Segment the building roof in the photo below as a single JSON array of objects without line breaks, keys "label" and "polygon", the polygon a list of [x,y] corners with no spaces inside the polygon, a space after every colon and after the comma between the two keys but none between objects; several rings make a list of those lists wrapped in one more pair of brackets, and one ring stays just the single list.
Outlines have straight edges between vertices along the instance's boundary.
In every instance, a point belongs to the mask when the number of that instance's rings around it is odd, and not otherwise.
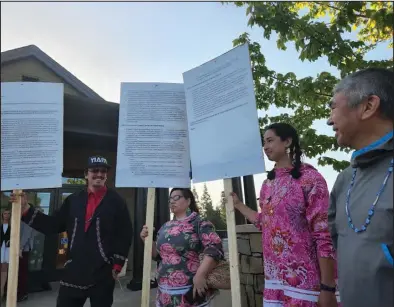
[{"label": "building roof", "polygon": [[118,132],[119,104],[102,100],[96,100],[87,98],[83,98],[68,94],[64,94],[64,131],[90,135],[102,136],[117,139]]},{"label": "building roof", "polygon": [[76,77],[35,45],[29,45],[22,47],[18,48],[1,52],[1,66],[10,62],[19,60],[24,58],[33,57],[37,59],[60,77],[67,83],[88,98],[99,100],[105,100],[95,92]]}]

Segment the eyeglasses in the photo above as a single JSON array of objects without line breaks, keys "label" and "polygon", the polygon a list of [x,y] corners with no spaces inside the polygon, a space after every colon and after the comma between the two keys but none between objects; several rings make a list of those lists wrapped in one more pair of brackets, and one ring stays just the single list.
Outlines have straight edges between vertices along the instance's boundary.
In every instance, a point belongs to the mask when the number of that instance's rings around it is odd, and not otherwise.
[{"label": "eyeglasses", "polygon": [[94,169],[89,169],[88,171],[94,174],[96,174],[100,172],[101,173],[105,174],[109,171],[107,169],[103,168],[96,168]]},{"label": "eyeglasses", "polygon": [[169,197],[168,203],[170,204],[172,200],[173,201],[177,201],[183,197],[182,195],[176,195],[172,197]]}]

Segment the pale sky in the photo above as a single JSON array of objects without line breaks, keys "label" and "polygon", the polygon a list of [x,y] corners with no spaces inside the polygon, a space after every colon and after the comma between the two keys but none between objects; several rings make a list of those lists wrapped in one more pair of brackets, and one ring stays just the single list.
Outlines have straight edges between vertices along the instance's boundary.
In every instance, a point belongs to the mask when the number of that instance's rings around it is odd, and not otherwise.
[{"label": "pale sky", "polygon": [[[219,2],[183,3],[170,2],[166,3],[153,2],[139,3],[87,3],[5,3],[1,2],[1,51],[12,49],[31,44],[36,45],[108,101],[119,103],[120,82],[183,82],[182,73],[226,52],[233,47],[232,41],[244,32],[250,32],[252,41],[260,42],[269,68],[282,73],[293,71],[298,77],[315,76],[323,70],[338,75],[337,70],[329,65],[325,57],[313,63],[300,61],[293,45],[289,43],[287,51],[279,51],[276,46],[275,35],[269,41],[263,38],[261,29],[247,27],[247,19],[244,8],[238,8],[233,5],[223,5]],[[220,200],[220,193],[223,188],[222,181],[207,182],[208,189],[216,205]],[[317,166],[318,170],[322,173],[331,189],[338,174],[329,167]],[[389,58],[393,51],[382,46],[367,57],[371,59]],[[333,132],[323,120],[315,123],[314,128],[320,132],[333,136]],[[266,174],[254,175],[257,196]],[[342,153],[330,153],[330,156],[340,159],[349,159],[350,155]],[[197,190],[201,196],[203,184],[196,184]],[[317,159],[305,159],[316,167]],[[273,164],[266,159],[266,169],[271,169]],[[269,110],[269,114],[277,114],[278,110]]]}]

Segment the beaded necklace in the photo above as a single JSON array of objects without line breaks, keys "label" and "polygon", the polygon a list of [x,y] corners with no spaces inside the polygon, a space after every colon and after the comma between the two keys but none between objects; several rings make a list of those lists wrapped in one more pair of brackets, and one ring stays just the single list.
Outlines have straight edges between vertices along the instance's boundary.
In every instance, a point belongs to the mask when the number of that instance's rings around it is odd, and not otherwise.
[{"label": "beaded necklace", "polygon": [[392,159],[386,175],[383,181],[383,183],[381,187],[376,195],[375,201],[373,203],[368,212],[368,215],[365,221],[364,225],[361,226],[361,228],[356,228],[353,223],[349,210],[350,197],[351,191],[354,185],[357,172],[357,168],[354,168],[353,173],[352,179],[347,193],[346,204],[345,208],[349,226],[354,232],[358,233],[366,231],[367,228],[371,221],[372,216],[374,215],[374,211],[377,204],[381,195],[383,192],[387,184],[388,180],[390,176],[393,171],[394,159]]}]

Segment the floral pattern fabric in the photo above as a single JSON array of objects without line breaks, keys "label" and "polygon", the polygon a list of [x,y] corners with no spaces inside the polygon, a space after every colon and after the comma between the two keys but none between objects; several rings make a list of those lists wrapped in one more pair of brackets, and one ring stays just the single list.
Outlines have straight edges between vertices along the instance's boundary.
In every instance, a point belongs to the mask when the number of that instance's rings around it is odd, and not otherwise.
[{"label": "floral pattern fabric", "polygon": [[212,290],[208,291],[203,303],[193,303],[185,293],[191,289],[193,284],[193,278],[200,265],[199,254],[203,253],[213,258],[217,261],[223,259],[223,251],[221,239],[216,232],[212,223],[203,219],[196,213],[191,213],[188,217],[183,220],[172,220],[163,225],[158,232],[156,246],[159,257],[159,262],[157,272],[158,288],[156,306],[161,307],[179,307],[206,306],[214,294]]},{"label": "floral pattern fabric", "polygon": [[287,306],[308,307],[317,306],[320,284],[320,271],[318,258],[336,258],[328,228],[328,218],[329,192],[324,178],[311,165],[305,164],[301,168],[302,176],[298,179],[293,179],[290,173],[290,169],[277,169],[275,179],[265,181],[262,186],[260,194],[260,202],[261,212],[257,214],[257,220],[255,224],[262,232],[262,241],[264,260],[265,284],[263,296],[264,306]]}]

